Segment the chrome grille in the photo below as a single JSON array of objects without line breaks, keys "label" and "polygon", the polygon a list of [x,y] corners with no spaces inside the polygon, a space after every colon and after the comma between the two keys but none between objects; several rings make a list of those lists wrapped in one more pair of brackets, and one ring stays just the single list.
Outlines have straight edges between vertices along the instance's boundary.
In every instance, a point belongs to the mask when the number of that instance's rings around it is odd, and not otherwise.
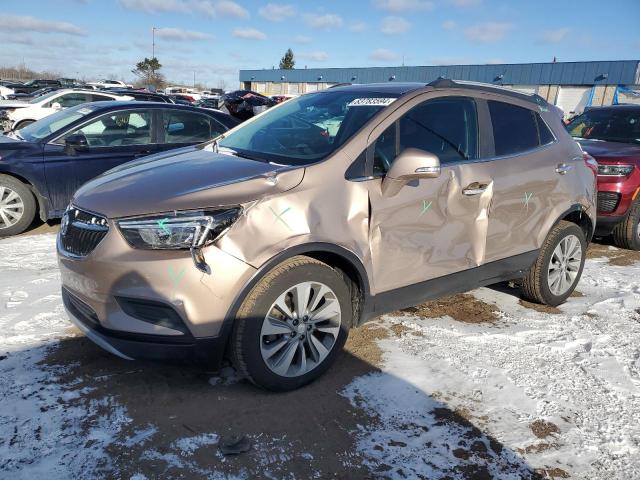
[{"label": "chrome grille", "polygon": [[62,248],[68,253],[75,256],[83,257],[91,253],[108,233],[109,227],[106,218],[99,215],[70,206],[64,214],[61,224],[60,236]]},{"label": "chrome grille", "polygon": [[597,208],[599,212],[607,213],[611,213],[617,209],[620,198],[620,194],[615,192],[598,192],[597,199]]}]

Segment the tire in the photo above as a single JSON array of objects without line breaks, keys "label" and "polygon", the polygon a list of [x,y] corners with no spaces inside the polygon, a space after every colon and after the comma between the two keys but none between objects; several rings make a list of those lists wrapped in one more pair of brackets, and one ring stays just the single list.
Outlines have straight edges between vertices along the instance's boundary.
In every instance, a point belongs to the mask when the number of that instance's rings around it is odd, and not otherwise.
[{"label": "tire", "polygon": [[19,122],[18,122],[14,128],[13,127],[14,132],[15,130],[19,130],[35,122],[35,120],[23,120]]},{"label": "tire", "polygon": [[[353,306],[350,282],[342,272],[312,258],[304,256],[295,256],[274,267],[254,286],[241,305],[235,320],[231,341],[231,360],[237,370],[257,386],[272,391],[288,391],[304,386],[319,377],[328,369],[342,349],[353,321]],[[299,293],[309,304],[309,318],[305,317],[297,323],[295,294]],[[313,323],[314,312],[317,319],[323,318],[317,314],[333,312],[333,316],[325,322]],[[282,299],[284,306],[282,311],[274,306]],[[288,309],[290,315],[284,315],[284,309]],[[267,320],[268,313],[272,321]]]},{"label": "tire", "polygon": [[[571,295],[580,279],[583,270],[586,257],[587,242],[583,230],[576,224],[561,220],[549,233],[540,251],[537,259],[523,279],[522,288],[522,293],[525,298],[533,302],[554,306],[560,305]],[[568,258],[561,260],[563,249],[561,242],[569,252]],[[575,243],[576,250],[579,246],[579,256],[571,246]]]},{"label": "tire", "polygon": [[[12,236],[24,232],[31,224],[35,218],[36,210],[36,201],[33,194],[27,186],[13,177],[5,175],[0,175],[0,237]],[[21,209],[19,206],[20,202],[22,205]]]},{"label": "tire", "polygon": [[631,206],[628,213],[623,221],[616,225],[612,233],[615,245],[621,248],[633,250],[640,250],[640,200],[636,200]]}]

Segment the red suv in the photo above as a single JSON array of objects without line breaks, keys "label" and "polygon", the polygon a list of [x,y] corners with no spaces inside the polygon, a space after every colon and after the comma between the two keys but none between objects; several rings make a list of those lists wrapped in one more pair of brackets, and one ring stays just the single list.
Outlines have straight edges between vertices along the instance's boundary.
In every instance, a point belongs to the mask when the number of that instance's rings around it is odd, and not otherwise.
[{"label": "red suv", "polygon": [[590,109],[572,120],[567,126],[569,133],[581,144],[582,148],[598,161],[598,207],[596,235],[612,235],[616,244],[623,248],[640,250],[640,105],[617,105]]}]

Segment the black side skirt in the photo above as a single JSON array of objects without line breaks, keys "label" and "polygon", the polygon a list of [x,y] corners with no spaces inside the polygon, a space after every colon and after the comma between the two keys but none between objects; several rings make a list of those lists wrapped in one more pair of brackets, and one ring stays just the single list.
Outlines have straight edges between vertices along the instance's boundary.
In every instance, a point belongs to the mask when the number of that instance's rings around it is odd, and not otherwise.
[{"label": "black side skirt", "polygon": [[361,323],[380,315],[404,308],[417,305],[423,302],[444,296],[468,291],[479,287],[510,280],[522,278],[537,259],[539,250],[532,251],[489,263],[481,266],[392,290],[380,293],[374,296],[369,296],[365,301],[365,305],[361,319]]}]

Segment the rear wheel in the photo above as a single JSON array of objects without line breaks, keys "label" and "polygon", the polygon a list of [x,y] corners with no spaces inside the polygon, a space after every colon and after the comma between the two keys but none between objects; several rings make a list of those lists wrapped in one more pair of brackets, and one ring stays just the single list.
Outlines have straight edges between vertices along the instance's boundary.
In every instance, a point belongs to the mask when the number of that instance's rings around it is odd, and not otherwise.
[{"label": "rear wheel", "polygon": [[35,216],[36,210],[36,202],[34,196],[27,186],[15,178],[5,175],[0,175],[0,237],[15,235],[24,232],[32,222]]},{"label": "rear wheel", "polygon": [[556,306],[564,302],[571,294],[579,281],[585,262],[587,245],[583,230],[576,224],[561,220],[551,231],[541,249],[538,258],[523,280],[522,293],[528,300],[552,306]]},{"label": "rear wheel", "polygon": [[622,248],[636,250],[640,250],[640,199],[637,199],[632,205],[624,220],[615,227],[612,233],[615,244]]},{"label": "rear wheel", "polygon": [[283,262],[262,278],[245,299],[236,318],[232,339],[232,360],[236,368],[253,383],[268,390],[283,391],[298,388],[314,380],[328,369],[344,345],[352,322],[352,306],[350,285],[342,273],[319,261],[308,257],[297,256]]}]

